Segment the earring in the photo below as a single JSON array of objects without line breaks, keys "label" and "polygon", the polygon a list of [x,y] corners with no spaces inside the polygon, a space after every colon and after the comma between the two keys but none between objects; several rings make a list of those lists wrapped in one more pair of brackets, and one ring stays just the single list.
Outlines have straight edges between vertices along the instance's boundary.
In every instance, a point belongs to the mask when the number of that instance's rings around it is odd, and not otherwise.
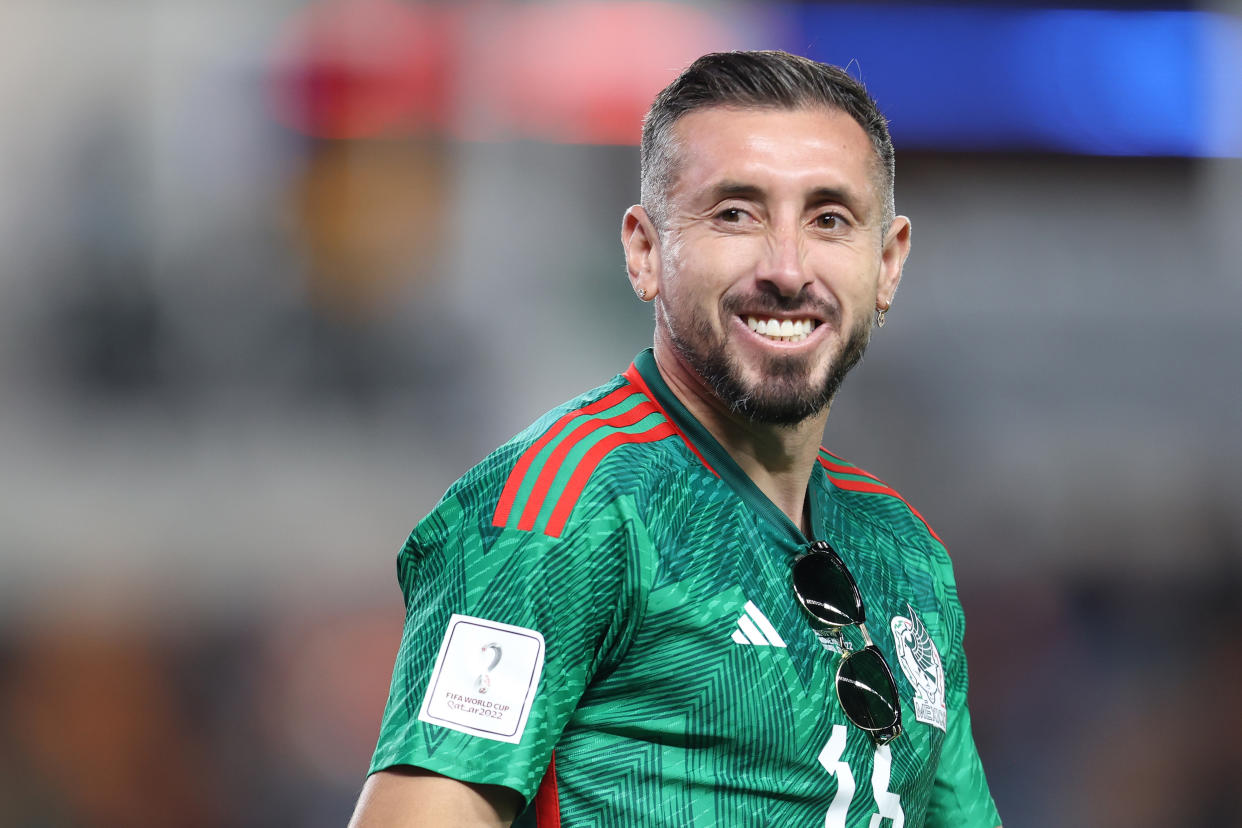
[{"label": "earring", "polygon": [[884,327],[886,320],[886,314],[889,308],[885,307],[886,308],[876,308],[876,314],[875,321],[878,328]]},{"label": "earring", "polygon": [[640,287],[638,291],[638,295],[641,301],[646,301],[647,292],[645,288]]}]

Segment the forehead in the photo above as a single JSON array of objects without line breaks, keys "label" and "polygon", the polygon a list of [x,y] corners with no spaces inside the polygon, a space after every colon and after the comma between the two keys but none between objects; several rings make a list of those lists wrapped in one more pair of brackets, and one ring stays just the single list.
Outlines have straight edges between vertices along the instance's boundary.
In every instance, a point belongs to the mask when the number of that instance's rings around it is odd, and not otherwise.
[{"label": "forehead", "polygon": [[849,114],[838,110],[818,106],[794,109],[711,107],[687,113],[674,126],[676,162],[672,196],[689,196],[724,179],[766,188],[784,186],[807,191],[825,187],[852,190],[878,206],[879,158],[867,133]]}]

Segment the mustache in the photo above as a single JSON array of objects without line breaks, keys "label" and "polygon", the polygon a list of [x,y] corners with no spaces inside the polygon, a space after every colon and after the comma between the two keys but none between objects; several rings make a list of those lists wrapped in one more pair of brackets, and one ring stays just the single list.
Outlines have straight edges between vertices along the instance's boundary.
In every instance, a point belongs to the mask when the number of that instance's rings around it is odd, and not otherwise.
[{"label": "mustache", "polygon": [[763,292],[756,292],[748,294],[729,295],[722,300],[722,308],[731,315],[739,315],[743,312],[754,314],[761,314],[765,312],[802,315],[815,317],[829,324],[838,324],[840,320],[840,309],[838,305],[825,300],[800,294],[795,296],[785,296],[780,294]]}]

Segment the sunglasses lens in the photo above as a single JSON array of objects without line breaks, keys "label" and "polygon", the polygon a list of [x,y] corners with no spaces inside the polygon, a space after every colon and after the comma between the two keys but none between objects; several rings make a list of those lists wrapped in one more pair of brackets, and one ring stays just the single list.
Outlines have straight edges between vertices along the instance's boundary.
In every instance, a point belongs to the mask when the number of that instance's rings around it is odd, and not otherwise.
[{"label": "sunglasses lens", "polygon": [[894,680],[880,652],[872,645],[845,658],[839,668],[836,687],[842,708],[848,717],[858,726],[869,731],[880,731],[895,727],[899,723],[900,713]]},{"label": "sunglasses lens", "polygon": [[829,626],[840,627],[865,623],[865,615],[860,594],[855,583],[838,556],[834,552],[817,550],[797,560],[792,569],[793,583],[796,595],[803,607],[817,619]]},{"label": "sunglasses lens", "polygon": [[[837,670],[836,691],[842,710],[855,725],[868,732],[877,745],[887,744],[901,733],[901,714],[895,681],[880,650],[869,642],[867,647],[843,657]],[[862,628],[865,641],[870,642],[865,626],[865,612],[858,587],[842,560],[827,542],[815,541],[808,552],[794,562],[792,569],[793,588],[798,601],[809,614],[825,625],[837,628],[856,625]]]}]

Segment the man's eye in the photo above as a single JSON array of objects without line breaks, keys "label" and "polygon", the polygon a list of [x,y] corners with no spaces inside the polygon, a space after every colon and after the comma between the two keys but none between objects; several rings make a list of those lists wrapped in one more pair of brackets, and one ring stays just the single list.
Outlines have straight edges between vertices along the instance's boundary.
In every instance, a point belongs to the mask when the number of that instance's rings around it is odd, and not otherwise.
[{"label": "man's eye", "polygon": [[832,213],[824,214],[817,217],[816,222],[818,229],[835,230],[843,229],[846,225],[845,220],[839,215]]},{"label": "man's eye", "polygon": [[738,208],[728,208],[719,212],[717,217],[724,222],[736,223],[741,221],[743,214],[742,210]]}]

